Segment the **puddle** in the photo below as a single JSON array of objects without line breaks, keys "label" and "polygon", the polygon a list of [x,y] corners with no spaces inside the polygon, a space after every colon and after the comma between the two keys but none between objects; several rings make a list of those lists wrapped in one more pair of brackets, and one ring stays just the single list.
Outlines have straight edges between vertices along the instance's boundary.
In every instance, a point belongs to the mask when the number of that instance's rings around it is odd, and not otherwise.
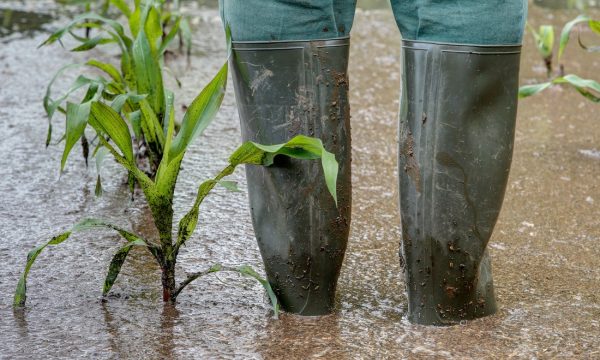
[{"label": "puddle", "polygon": [[52,21],[53,20],[52,16],[45,14],[9,9],[0,9],[0,38],[16,33],[26,36],[31,36],[35,33],[44,30],[44,25]]},{"label": "puddle", "polygon": [[[161,304],[158,270],[145,253],[135,250],[126,263],[109,300],[103,304],[99,296],[109,260],[122,242],[111,232],[83,233],[41,255],[30,274],[28,307],[20,313],[11,310],[12,295],[29,249],[87,216],[106,218],[139,232],[147,233],[150,216],[140,196],[132,202],[122,184],[125,175],[117,165],[107,159],[103,198],[94,198],[95,169],[86,169],[76,149],[62,177],[58,178],[61,147],[44,147],[46,123],[41,102],[47,82],[62,64],[82,61],[81,54],[70,53],[57,46],[36,48],[46,35],[38,33],[0,45],[0,134],[0,170],[0,353],[2,358],[150,358],[173,359],[214,358],[313,358],[336,359],[373,358],[600,358],[600,226],[600,167],[597,160],[579,151],[599,148],[598,107],[570,89],[556,89],[520,102],[513,164],[503,209],[490,244],[499,309],[495,316],[448,328],[427,328],[406,323],[404,287],[397,254],[401,235],[397,201],[397,117],[400,77],[399,36],[390,10],[360,10],[354,27],[350,69],[353,142],[353,219],[351,236],[339,285],[336,314],[322,318],[303,318],[287,315],[274,321],[260,284],[229,273],[192,283],[180,297],[176,310]],[[207,268],[218,261],[228,265],[249,264],[263,272],[249,216],[244,175],[240,169],[232,178],[240,182],[241,193],[214,192],[204,203],[197,232],[180,255],[178,275]],[[219,171],[239,142],[239,124],[231,85],[217,118],[186,156],[176,194],[176,219],[186,212],[192,203],[198,183]],[[226,54],[217,11],[189,5],[195,26],[194,56],[189,69],[184,58],[170,64],[185,86],[177,92],[177,106],[188,103],[219,68]],[[598,57],[578,51],[575,44],[565,51],[565,68],[584,77],[598,77]],[[521,78],[522,83],[542,80],[545,73],[529,33],[525,39]],[[533,24],[551,23],[558,27],[578,13],[531,6],[530,17]]]}]

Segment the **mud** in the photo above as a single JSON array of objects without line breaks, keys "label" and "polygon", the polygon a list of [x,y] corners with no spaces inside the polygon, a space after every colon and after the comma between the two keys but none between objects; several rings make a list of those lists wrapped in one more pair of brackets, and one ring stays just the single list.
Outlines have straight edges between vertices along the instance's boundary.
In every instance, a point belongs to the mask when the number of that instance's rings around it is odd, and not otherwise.
[{"label": "mud", "polygon": [[[12,294],[28,250],[85,216],[105,218],[142,233],[150,232],[151,217],[140,196],[131,201],[123,182],[124,172],[107,157],[103,198],[94,198],[95,167],[86,168],[76,150],[59,179],[60,147],[44,148],[46,122],[41,102],[47,82],[63,63],[81,61],[80,54],[68,53],[58,46],[35,50],[45,35],[0,38],[0,170],[0,358],[145,358],[178,359],[204,358],[327,359],[380,358],[583,358],[600,358],[600,186],[598,107],[570,89],[556,88],[520,103],[513,164],[504,206],[489,245],[499,310],[496,315],[445,329],[416,326],[406,322],[406,300],[397,249],[401,234],[397,202],[397,116],[399,92],[399,36],[389,10],[358,11],[354,28],[350,73],[353,143],[353,216],[350,239],[338,286],[336,314],[320,318],[302,318],[286,315],[275,321],[260,284],[226,273],[197,280],[180,295],[176,309],[162,305],[159,270],[149,255],[135,249],[125,266],[108,301],[101,302],[102,282],[111,257],[122,242],[111,232],[83,233],[40,256],[30,275],[28,307],[23,311],[11,310]],[[198,229],[178,259],[179,278],[219,262],[229,265],[249,264],[263,271],[251,224],[242,170],[232,177],[240,183],[241,193],[214,192],[204,203]],[[198,183],[219,171],[239,142],[240,133],[231,85],[220,114],[186,157],[176,194],[176,219],[191,206]],[[186,5],[194,16],[195,38],[190,69],[183,58],[170,64],[186,87],[176,93],[178,106],[189,103],[221,65],[226,53],[217,10]],[[565,72],[598,78],[599,57],[581,52],[573,42],[564,55]],[[521,83],[543,80],[546,70],[528,34],[524,46]],[[550,23],[558,25],[577,16],[577,11],[530,7],[531,25]],[[0,8],[50,13],[54,2],[0,1]],[[110,58],[110,54],[97,51],[96,56]],[[600,13],[593,9],[588,12],[599,19]],[[61,17],[47,28],[57,28]]]}]

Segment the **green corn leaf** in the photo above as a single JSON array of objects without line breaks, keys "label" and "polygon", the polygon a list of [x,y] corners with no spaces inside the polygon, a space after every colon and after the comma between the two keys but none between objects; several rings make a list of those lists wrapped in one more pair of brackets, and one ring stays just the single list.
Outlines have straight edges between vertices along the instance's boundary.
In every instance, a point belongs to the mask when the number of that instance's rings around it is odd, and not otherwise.
[{"label": "green corn leaf", "polygon": [[68,103],[67,102],[66,129],[66,140],[61,162],[61,171],[63,171],[69,154],[73,147],[82,136],[88,121],[91,105],[90,101],[82,104]]},{"label": "green corn leaf", "polygon": [[563,77],[558,77],[549,82],[538,84],[523,86],[519,89],[519,98],[524,98],[538,93],[548,88],[553,85],[560,84],[567,84],[573,86],[581,95],[594,102],[600,102],[600,97],[593,92],[600,93],[600,84],[596,81],[587,79],[583,79],[576,75],[570,74]]},{"label": "green corn leaf", "polygon": [[163,34],[162,25],[159,12],[155,7],[151,6],[148,11],[144,27],[145,32],[149,42],[152,53],[155,58],[157,57],[158,51]]},{"label": "green corn leaf", "polygon": [[217,74],[192,103],[184,116],[180,130],[173,141],[170,152],[170,162],[182,157],[190,143],[202,133],[214,118],[222,102],[226,90],[228,66],[226,62]]},{"label": "green corn leaf", "polygon": [[131,16],[131,11],[126,1],[124,0],[110,0],[110,4],[114,5],[116,7],[122,12],[124,16],[129,17]]},{"label": "green corn leaf", "polygon": [[285,155],[294,158],[308,160],[321,158],[326,184],[329,191],[337,206],[337,197],[336,188],[338,172],[339,167],[334,155],[325,149],[320,139],[308,137],[303,135],[298,135],[286,143],[277,145],[263,145],[251,142],[244,143],[230,158],[230,162],[233,167],[242,164],[250,164],[268,166],[272,165],[275,156],[280,155]]},{"label": "green corn leaf", "polygon": [[277,298],[270,284],[267,280],[263,278],[251,267],[247,265],[243,265],[245,266],[241,266],[236,270],[240,273],[245,276],[253,278],[259,282],[266,290],[271,302],[274,312],[275,318],[278,318],[279,312],[279,306]]},{"label": "green corn leaf", "polygon": [[115,31],[118,36],[120,42],[127,48],[131,47],[132,41],[128,36],[126,36],[123,28],[120,23],[116,21],[99,15],[94,13],[86,13],[76,17],[66,26],[60,29],[54,33],[49,36],[39,47],[51,44],[59,40],[73,28],[79,24],[83,21],[88,20],[94,20],[103,24],[107,25]]},{"label": "green corn leaf", "polygon": [[546,89],[552,85],[552,82],[546,82],[544,83],[521,86],[519,89],[518,95],[519,99],[525,98],[536,94]]},{"label": "green corn leaf", "polygon": [[134,132],[134,137],[135,135],[136,139],[142,139],[141,119],[141,113],[140,109],[135,111],[128,114],[128,118]]},{"label": "green corn leaf", "polygon": [[130,30],[134,38],[138,36],[139,31],[140,27],[141,9],[139,5],[139,2],[136,2],[135,8],[134,10],[129,17],[129,24]]},{"label": "green corn leaf", "polygon": [[100,102],[93,102],[91,106],[91,114],[93,115],[89,120],[90,125],[96,129],[100,133],[101,137],[104,134],[108,135],[111,139],[121,151],[124,158],[132,164],[134,163],[133,149],[129,129],[126,123],[118,113],[109,106]]},{"label": "green corn leaf", "polygon": [[146,242],[140,239],[138,239],[131,242],[120,249],[118,251],[113,257],[109,266],[108,272],[104,282],[103,291],[103,296],[106,296],[110,291],[115,282],[126,259],[131,249],[135,246],[147,246]]},{"label": "green corn leaf", "polygon": [[600,35],[600,21],[594,20],[589,20],[589,22],[588,24],[591,30],[597,34]]},{"label": "green corn leaf", "polygon": [[189,21],[186,17],[183,17],[180,22],[180,31],[182,42],[184,45],[186,52],[186,53],[189,57],[191,55],[192,39],[192,34],[191,27]]},{"label": "green corn leaf", "polygon": [[93,59],[92,59],[88,61],[87,60],[86,65],[96,68],[104,72],[110,76],[114,81],[120,84],[124,84],[124,81],[120,73],[117,68],[110,64],[101,62],[97,60]]},{"label": "green corn leaf", "polygon": [[37,247],[30,251],[27,256],[27,260],[26,264],[25,269],[20,278],[15,291],[13,302],[13,306],[24,306],[26,301],[27,279],[30,270],[33,264],[38,256],[47,246],[52,245],[57,245],[63,242],[68,239],[71,234],[71,231],[69,231],[53,237],[48,243]]},{"label": "green corn leaf", "polygon": [[96,152],[95,156],[95,160],[97,175],[97,180],[95,190],[95,196],[99,197],[102,195],[103,191],[101,179],[101,170],[103,162],[105,157],[108,153],[108,150],[104,147],[99,147]]},{"label": "green corn leaf", "polygon": [[153,254],[156,254],[158,250],[154,246],[147,243],[139,237],[121,228],[104,221],[96,219],[85,219],[74,225],[71,230],[58,235],[54,237],[45,244],[42,245],[35,248],[28,253],[25,269],[20,278],[16,288],[13,303],[14,306],[23,306],[26,301],[27,278],[33,264],[41,252],[48,246],[53,246],[61,244],[70,237],[72,233],[98,228],[108,228],[116,231],[128,241],[133,242],[137,245],[143,242]]},{"label": "green corn leaf", "polygon": [[179,224],[178,237],[176,244],[176,250],[188,240],[195,230],[197,224],[200,206],[203,201],[210,192],[217,184],[221,183],[223,178],[232,174],[237,166],[243,164],[249,164],[267,166],[272,165],[273,159],[276,155],[283,155],[298,159],[308,160],[321,158],[326,183],[329,191],[337,205],[336,189],[338,170],[338,164],[333,154],[328,152],[324,147],[320,139],[299,135],[284,144],[274,145],[263,145],[251,142],[247,142],[241,145],[232,155],[229,160],[230,164],[217,175],[214,179],[203,182],[199,187],[193,207],[181,220]]},{"label": "green corn leaf", "polygon": [[233,181],[232,181],[220,180],[222,181],[218,181],[218,185],[219,185],[232,192],[241,192],[237,185],[237,182]]},{"label": "green corn leaf", "polygon": [[576,25],[582,22],[586,22],[592,20],[588,16],[584,15],[580,15],[576,18],[566,23],[561,32],[558,55],[558,60],[559,62],[568,42],[572,28]]},{"label": "green corn leaf", "polygon": [[179,16],[175,22],[166,36],[162,41],[158,54],[159,56],[163,55],[169,45],[173,40],[175,37],[179,32],[180,28],[181,19]]},{"label": "green corn leaf", "polygon": [[206,196],[207,196],[217,183],[218,181],[213,179],[203,182],[200,186],[196,198],[195,202],[191,210],[180,220],[178,230],[178,238],[176,244],[176,249],[179,249],[188,240],[195,230],[198,221],[199,211],[199,207]]},{"label": "green corn leaf", "polygon": [[113,39],[111,38],[107,38],[100,36],[99,36],[92,38],[88,39],[82,44],[70,50],[73,52],[78,52],[87,51],[92,49],[99,45],[100,45],[117,42]]},{"label": "green corn leaf", "polygon": [[538,42],[538,48],[543,57],[547,58],[552,56],[554,45],[554,27],[550,25],[542,25],[540,27],[539,36],[540,38]]},{"label": "green corn leaf", "polygon": [[[583,79],[576,75],[571,74],[563,77],[555,79],[552,83],[567,83],[573,86],[578,92],[589,100],[597,103],[600,102],[600,98],[597,94],[600,94],[600,83],[593,80]],[[597,93],[596,95],[589,90],[591,90]]]},{"label": "green corn leaf", "polygon": [[[51,97],[51,90],[53,85],[58,78],[67,70],[71,68],[80,66],[82,65],[76,64],[69,64],[60,68],[55,74],[49,83],[46,88],[45,97],[44,95],[43,102],[44,108],[47,114],[48,118],[51,118],[56,108],[51,111],[50,107]],[[84,84],[80,86],[84,86]]]},{"label": "green corn leaf", "polygon": [[141,125],[142,131],[147,142],[151,144],[156,144],[160,146],[160,150],[162,150],[164,143],[164,138],[163,129],[159,121],[157,116],[154,112],[149,103],[145,98],[139,102],[142,116],[141,120]]},{"label": "green corn leaf", "polygon": [[137,92],[140,94],[147,94],[147,98],[155,114],[162,118],[165,110],[165,105],[163,81],[161,68],[157,59],[153,56],[150,44],[145,32],[146,31],[140,30],[136,39],[133,45],[133,60],[134,72],[137,84]]},{"label": "green corn leaf", "polygon": [[111,104],[111,106],[116,112],[121,113],[122,110],[124,106],[128,101],[132,104],[137,104],[143,100],[144,98],[145,100],[145,95],[139,95],[132,93],[126,93],[124,94],[120,94],[114,98]]}]

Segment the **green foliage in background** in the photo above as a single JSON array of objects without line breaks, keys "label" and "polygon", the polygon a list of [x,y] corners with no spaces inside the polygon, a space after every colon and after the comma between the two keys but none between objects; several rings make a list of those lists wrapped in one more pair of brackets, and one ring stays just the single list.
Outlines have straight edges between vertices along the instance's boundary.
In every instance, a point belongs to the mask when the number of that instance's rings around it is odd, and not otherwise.
[{"label": "green foliage in background", "polygon": [[[600,102],[600,83],[591,79],[585,79],[573,74],[563,75],[564,70],[561,64],[561,73],[557,76],[553,77],[552,66],[552,59],[554,51],[554,32],[552,26],[546,25],[540,27],[540,31],[536,32],[530,25],[529,28],[533,35],[536,41],[536,46],[543,58],[547,67],[549,80],[545,82],[536,84],[522,86],[519,90],[519,98],[524,98],[538,93],[553,86],[568,85],[572,87],[589,100],[597,103]],[[574,28],[579,24],[585,24],[595,35],[600,35],[600,21],[594,20],[585,15],[581,15],[565,24],[561,32],[558,48],[558,52],[557,59],[559,63],[564,53]],[[581,48],[589,52],[600,52],[600,46],[590,46],[583,44],[581,38],[578,33],[578,43]]]},{"label": "green foliage in background", "polygon": [[[164,55],[172,41],[182,29],[182,23],[187,21],[184,17],[163,10],[164,0],[136,0],[131,8],[124,0],[110,0],[105,2],[104,9],[111,5],[117,9],[121,17],[127,19],[127,29],[119,22],[97,13],[90,12],[77,16],[69,24],[53,33],[41,46],[52,44],[61,40],[68,35],[78,43],[71,51],[87,51],[102,45],[110,45],[119,49],[120,64],[115,65],[90,58],[83,66],[99,70],[102,75],[94,77],[82,74],[77,78],[66,93],[58,97],[53,97],[51,89],[54,84],[66,70],[81,65],[68,65],[59,70],[48,86],[44,101],[44,105],[49,121],[47,145],[52,142],[52,120],[57,110],[65,115],[66,121],[63,156],[61,162],[62,171],[70,153],[76,143],[81,141],[86,164],[89,144],[85,134],[89,118],[90,103],[94,101],[101,101],[110,105],[114,110],[123,115],[133,130],[133,134],[143,148],[149,160],[148,173],[154,174],[162,157],[163,139],[162,134],[168,123],[165,121],[167,108],[165,98],[169,93],[163,86]],[[85,95],[76,103],[67,102],[74,92],[85,89]],[[76,34],[77,29],[93,30],[93,36],[81,36]],[[70,3],[77,2],[86,2],[82,0],[71,0]],[[100,143],[92,141],[92,146],[96,146]]]}]

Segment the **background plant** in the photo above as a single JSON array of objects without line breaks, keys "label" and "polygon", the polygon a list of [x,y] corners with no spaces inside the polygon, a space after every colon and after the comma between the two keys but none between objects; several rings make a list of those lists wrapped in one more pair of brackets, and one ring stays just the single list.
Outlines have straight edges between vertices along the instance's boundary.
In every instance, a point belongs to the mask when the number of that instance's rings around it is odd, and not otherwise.
[{"label": "background plant", "polygon": [[[564,68],[561,63],[561,72],[558,76],[552,77],[552,60],[554,45],[554,36],[550,26],[541,26],[540,32],[536,32],[530,27],[536,41],[536,45],[540,54],[549,56],[549,60],[545,57],[545,62],[547,66],[549,81],[531,85],[526,85],[519,88],[519,98],[524,98],[538,93],[553,86],[559,86],[564,84],[574,87],[581,95],[594,102],[600,102],[600,83],[592,79],[585,79],[573,74],[564,75]],[[595,35],[600,35],[600,21],[594,20],[585,15],[581,15],[565,24],[561,32],[558,48],[558,53],[557,60],[559,64],[570,38],[573,29],[579,24],[585,24]],[[590,46],[583,44],[580,34],[578,32],[578,43],[581,48],[589,52],[600,52],[600,46]]]},{"label": "background plant", "polygon": [[[109,0],[104,4],[114,6],[127,21],[127,30],[117,21],[96,13],[90,12],[77,16],[68,24],[51,35],[41,46],[61,41],[67,34],[79,44],[70,51],[87,51],[96,47],[109,44],[119,49],[120,64],[117,66],[94,59],[87,60],[84,65],[101,71],[102,75],[93,78],[81,73],[65,94],[54,99],[51,90],[53,85],[66,70],[79,65],[67,65],[60,69],[48,85],[44,103],[49,123],[46,145],[50,144],[52,137],[52,121],[54,114],[58,111],[65,114],[66,120],[65,135],[62,139],[65,143],[61,164],[61,172],[72,149],[77,142],[81,142],[84,156],[87,162],[90,144],[85,136],[85,130],[88,124],[90,105],[92,101],[101,101],[111,105],[113,109],[122,114],[132,128],[139,145],[137,154],[141,161],[150,160],[145,172],[154,174],[162,157],[167,111],[165,98],[171,94],[163,86],[164,55],[169,45],[180,31],[184,17],[163,10],[164,0],[135,1],[131,9],[124,0]],[[83,98],[69,106],[65,105],[71,95],[81,89],[85,90]],[[94,31],[94,37],[79,36],[74,32],[81,28]],[[100,143],[97,141],[91,145],[97,147]]]}]

